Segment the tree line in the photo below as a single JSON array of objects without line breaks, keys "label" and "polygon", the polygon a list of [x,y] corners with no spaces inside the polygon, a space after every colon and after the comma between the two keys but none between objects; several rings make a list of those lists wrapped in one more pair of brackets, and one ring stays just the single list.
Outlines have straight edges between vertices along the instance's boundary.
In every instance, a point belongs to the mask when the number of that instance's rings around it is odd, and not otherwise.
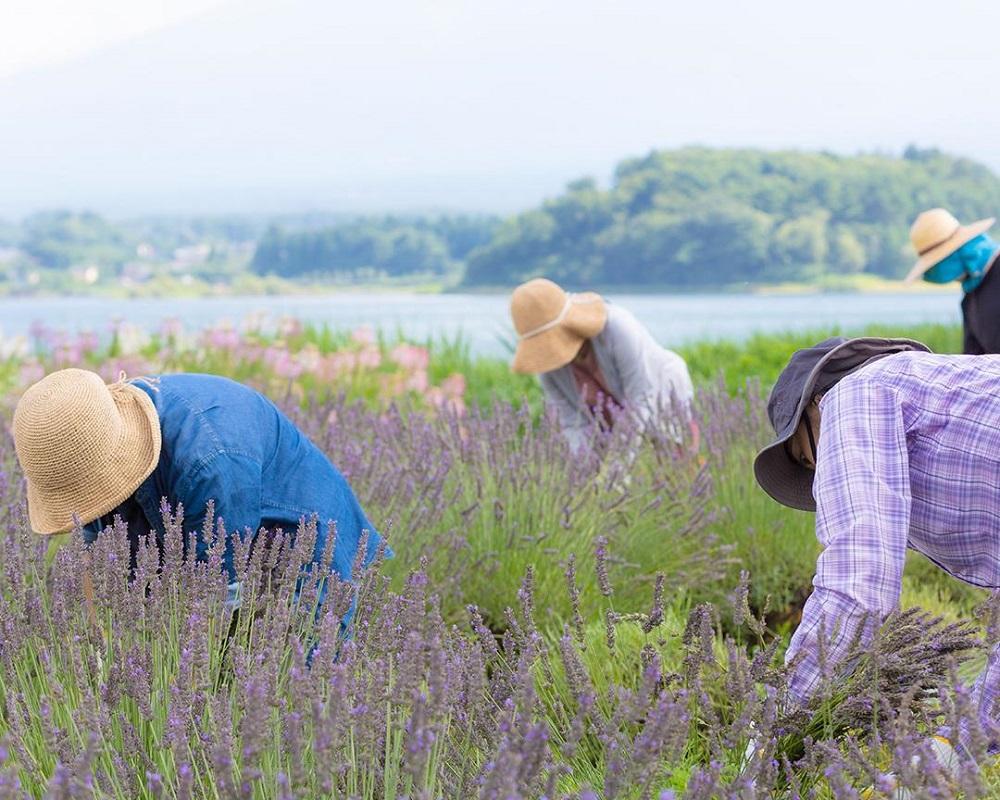
[{"label": "tree line", "polygon": [[269,228],[259,242],[250,266],[260,274],[275,274],[285,278],[364,275],[394,277],[413,275],[442,276],[459,271],[470,252],[490,242],[498,224],[496,217],[452,216],[406,218],[390,217],[356,219],[347,223],[311,230],[289,230],[277,224]]},{"label": "tree line", "polygon": [[210,243],[215,261],[226,261],[228,277],[244,270],[291,279],[342,279],[358,281],[431,277],[470,287],[507,287],[542,274],[574,288],[611,286],[705,288],[751,283],[812,282],[830,275],[869,274],[889,278],[901,277],[913,260],[907,234],[912,219],[923,209],[943,204],[965,221],[996,214],[1000,207],[1000,181],[987,167],[972,160],[911,146],[900,156],[873,154],[858,155],[693,147],[660,151],[619,163],[606,189],[588,177],[573,182],[559,195],[510,218],[464,215],[363,216],[321,213],[283,216],[154,217],[112,222],[92,212],[51,211],[35,214],[16,224],[0,222],[0,257],[12,247],[27,264],[58,271],[84,263],[118,268],[138,258],[170,260],[177,247]]},{"label": "tree line", "polygon": [[707,287],[752,282],[812,281],[823,275],[865,273],[894,279],[905,273],[913,259],[907,235],[912,220],[922,209],[943,205],[966,221],[1000,211],[1000,181],[988,168],[973,161],[911,146],[899,158],[885,155],[840,156],[836,154],[695,148],[655,152],[619,163],[610,188],[602,189],[590,178],[571,183],[563,194],[504,222],[490,242],[470,253],[463,283],[470,286],[511,285],[541,274],[571,286],[646,286]]}]

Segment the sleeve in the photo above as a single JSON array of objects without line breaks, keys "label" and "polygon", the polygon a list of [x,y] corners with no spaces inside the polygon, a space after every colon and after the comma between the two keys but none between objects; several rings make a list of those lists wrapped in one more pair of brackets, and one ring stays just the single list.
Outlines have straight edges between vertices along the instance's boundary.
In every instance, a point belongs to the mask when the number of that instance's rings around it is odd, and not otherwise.
[{"label": "sleeve", "polygon": [[[215,517],[223,519],[228,537],[224,558],[224,566],[232,582],[236,579],[232,538],[234,534],[243,537],[247,528],[256,536],[262,518],[261,503],[262,474],[259,464],[254,458],[222,451],[190,472],[177,490],[177,500],[183,503],[185,511],[185,530],[198,534],[204,524],[208,501],[214,501]],[[196,555],[199,560],[205,560],[209,543],[199,543]]]},{"label": "sleeve", "polygon": [[550,374],[541,374],[540,379],[545,397],[546,403],[554,407],[557,412],[561,429],[573,452],[578,452],[586,446],[587,437],[586,432],[590,423],[578,404],[574,404],[571,400],[559,386],[556,379]]},{"label": "sleeve", "polygon": [[[974,684],[971,694],[973,702],[977,710],[980,724],[990,742],[991,749],[1000,744],[1000,721],[997,704],[1000,699],[1000,642],[991,648],[986,665]],[[968,746],[972,735],[968,721],[963,721],[961,729],[956,732],[949,732],[950,738]]]},{"label": "sleeve", "polygon": [[644,327],[627,310],[616,308],[613,316],[609,318],[609,336],[614,366],[619,375],[625,397],[621,399],[644,424],[666,409],[689,423],[691,419],[691,407],[694,391],[687,365],[680,356],[661,347]]},{"label": "sleeve", "polygon": [[813,694],[824,676],[824,670],[842,661],[856,636],[867,641],[883,618],[898,606],[909,526],[910,502],[908,459],[902,409],[894,391],[880,384],[846,378],[823,398],[814,493],[817,503],[816,533],[824,549],[817,562],[813,593],[805,604],[802,620],[786,653],[786,663],[792,663],[791,694],[803,703]]}]

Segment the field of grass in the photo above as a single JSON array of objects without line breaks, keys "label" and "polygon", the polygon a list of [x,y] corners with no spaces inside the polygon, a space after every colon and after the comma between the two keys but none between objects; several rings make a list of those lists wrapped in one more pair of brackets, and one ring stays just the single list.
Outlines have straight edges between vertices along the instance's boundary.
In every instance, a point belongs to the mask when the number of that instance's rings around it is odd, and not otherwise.
[{"label": "field of grass", "polygon": [[[986,597],[914,556],[904,578],[903,607],[918,605],[945,622],[899,617],[862,653],[852,678],[836,675],[811,709],[789,704],[781,658],[809,588],[818,552],[811,515],[775,505],[753,482],[750,460],[769,435],[763,394],[792,350],[830,334],[758,336],[743,344],[710,341],[682,348],[698,384],[699,453],[677,447],[668,429],[594,431],[595,450],[571,456],[533,381],[512,375],[501,360],[475,359],[460,342],[404,343],[369,333],[291,328],[275,334],[167,331],[145,339],[125,330],[109,347],[39,331],[32,352],[11,356],[2,369],[9,404],[26,382],[57,366],[84,364],[110,377],[166,370],[214,371],[249,382],[272,396],[345,474],[396,555],[349,584],[337,584],[317,615],[315,573],[296,596],[296,579],[312,534],[307,526],[268,549],[241,547],[237,558],[246,595],[238,615],[225,606],[225,582],[213,566],[181,561],[182,521],[170,519],[163,558],[148,544],[130,580],[125,531],[108,528],[89,551],[74,534],[44,541],[27,531],[22,484],[8,437],[0,446],[0,797],[197,798],[679,798],[852,797],[893,770],[919,797],[988,796],[1000,785],[991,770],[966,770],[957,789],[939,771],[909,766],[941,722],[978,725],[958,682],[973,677],[985,656],[969,645],[980,633],[941,626],[967,619]],[[929,325],[905,332],[944,352],[958,349],[958,329]],[[339,618],[355,598],[359,606],[350,639],[338,637]],[[85,573],[96,587],[93,606],[82,601]],[[936,688],[934,697],[906,690]],[[751,739],[757,755],[743,761]]]}]

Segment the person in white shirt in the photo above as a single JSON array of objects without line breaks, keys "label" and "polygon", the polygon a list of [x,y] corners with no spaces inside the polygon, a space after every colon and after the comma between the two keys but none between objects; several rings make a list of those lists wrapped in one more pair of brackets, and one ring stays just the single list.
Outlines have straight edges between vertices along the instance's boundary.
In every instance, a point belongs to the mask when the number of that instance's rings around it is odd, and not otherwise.
[{"label": "person in white shirt", "polygon": [[[512,364],[513,372],[539,375],[547,402],[556,407],[564,434],[575,452],[585,446],[595,418],[601,428],[610,429],[619,410],[635,414],[642,423],[650,423],[666,412],[691,428],[693,449],[698,447],[698,429],[690,414],[694,388],[684,359],[659,345],[630,312],[595,293],[569,293],[548,279],[533,279],[516,288],[511,299],[511,316],[519,339]],[[682,426],[677,426],[677,439],[683,438]]]}]

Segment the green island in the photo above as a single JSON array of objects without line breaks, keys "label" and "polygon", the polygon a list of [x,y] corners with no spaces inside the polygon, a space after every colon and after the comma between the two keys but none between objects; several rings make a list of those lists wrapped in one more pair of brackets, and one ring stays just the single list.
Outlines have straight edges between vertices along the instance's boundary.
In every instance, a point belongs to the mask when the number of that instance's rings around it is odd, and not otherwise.
[{"label": "green island", "polygon": [[1000,205],[1000,181],[984,164],[931,149],[907,148],[901,155],[820,153],[688,147],[622,160],[607,186],[583,177],[535,208],[507,217],[487,214],[439,213],[368,216],[320,213],[277,216],[156,217],[111,220],[84,210],[41,211],[18,222],[0,222],[0,292],[8,294],[96,293],[120,296],[311,293],[349,288],[415,288],[426,291],[504,291],[528,278],[544,275],[568,287],[642,291],[876,291],[894,289],[912,259],[907,231],[916,214],[929,207],[947,206],[962,220],[992,216]]}]

